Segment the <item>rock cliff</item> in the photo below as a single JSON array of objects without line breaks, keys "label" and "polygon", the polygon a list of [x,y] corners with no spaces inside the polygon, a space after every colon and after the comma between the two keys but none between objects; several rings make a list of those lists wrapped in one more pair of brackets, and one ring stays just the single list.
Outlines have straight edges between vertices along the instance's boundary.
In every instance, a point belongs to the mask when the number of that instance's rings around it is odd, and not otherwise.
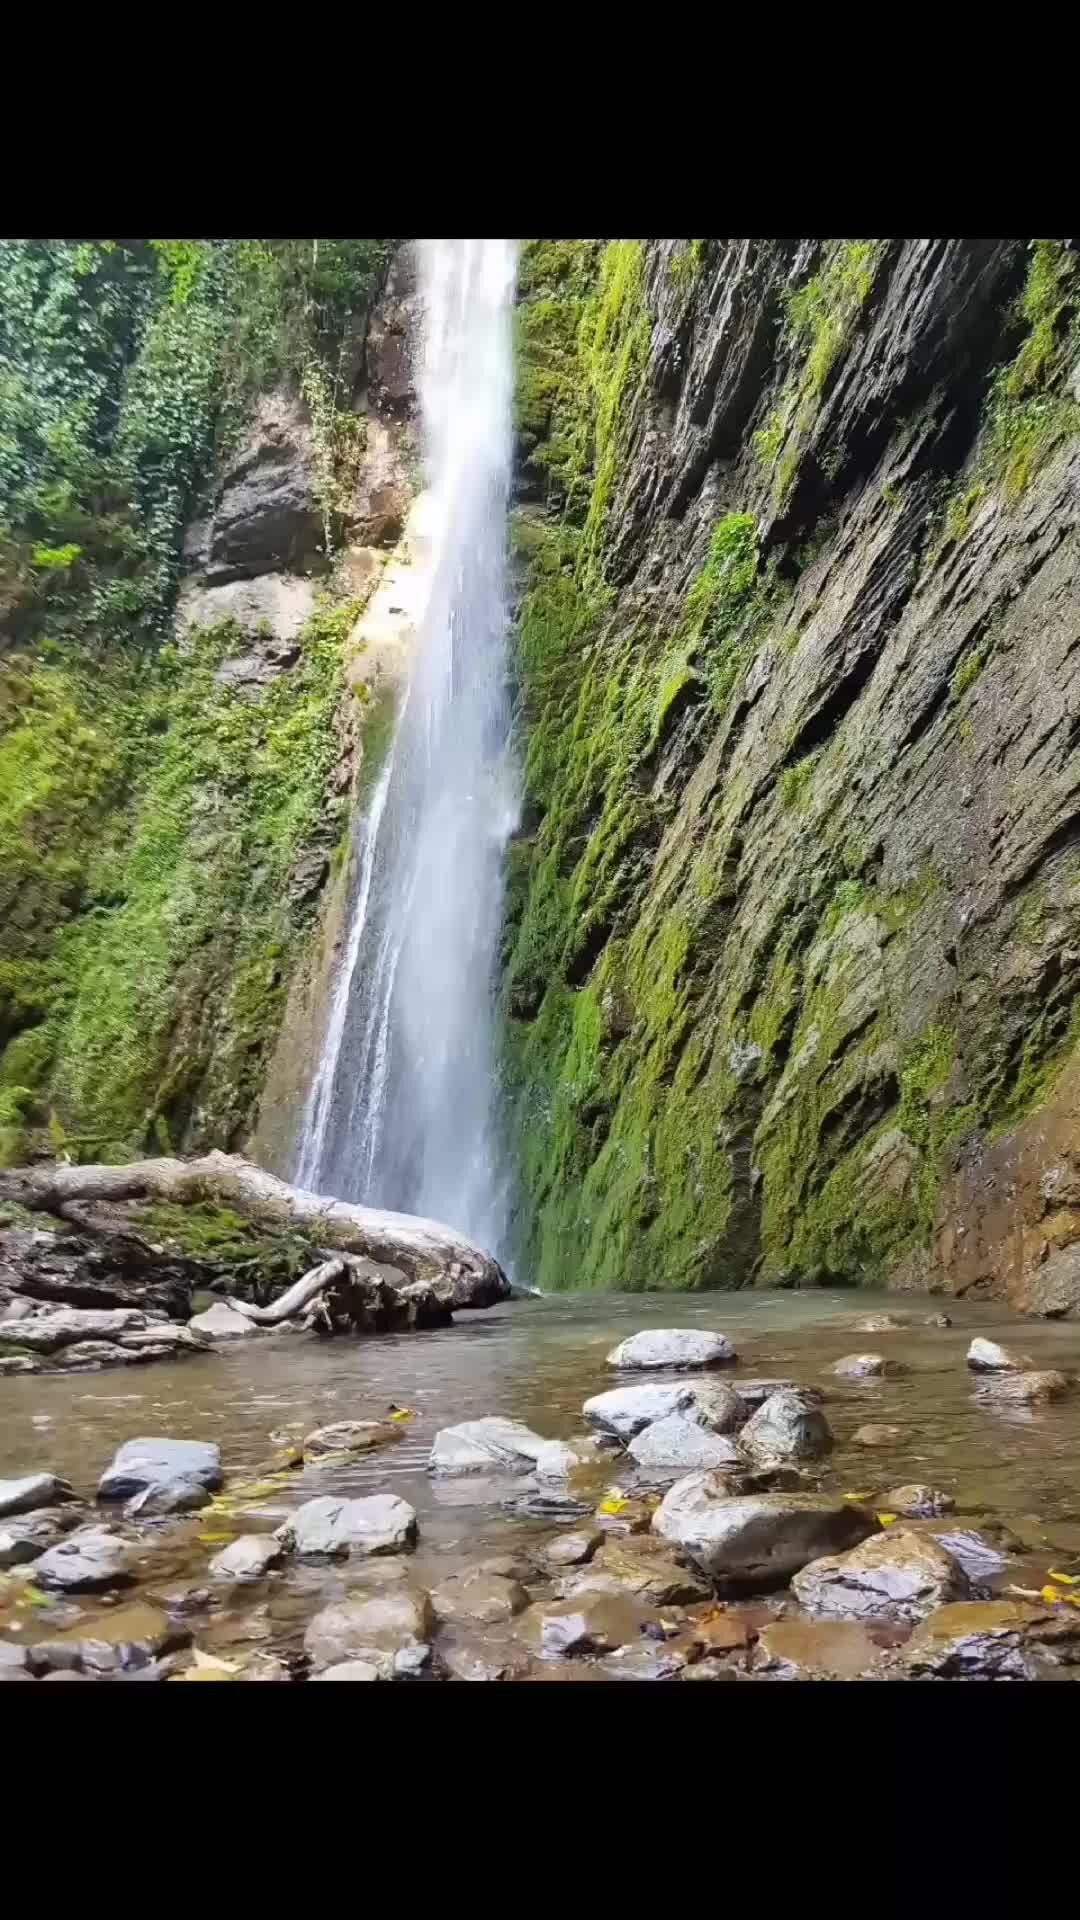
[{"label": "rock cliff", "polygon": [[520,1254],[541,1286],[688,1287],[865,1282],[1004,1295],[1029,1312],[1080,1313],[1080,1137],[1074,1057],[1080,977],[1080,438],[1080,266],[1074,241],[527,242],[517,320],[521,599],[517,658],[529,812],[514,854],[505,984],[507,1102],[518,1150]]}]

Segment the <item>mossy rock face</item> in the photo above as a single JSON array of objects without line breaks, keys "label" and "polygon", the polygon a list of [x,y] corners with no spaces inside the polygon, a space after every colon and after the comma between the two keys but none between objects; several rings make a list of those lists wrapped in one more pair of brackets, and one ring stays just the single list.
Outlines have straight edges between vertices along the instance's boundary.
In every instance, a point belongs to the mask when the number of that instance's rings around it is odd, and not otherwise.
[{"label": "mossy rock face", "polygon": [[[527,803],[507,893],[503,1006],[506,1122],[517,1153],[519,1264],[542,1288],[881,1283],[901,1263],[923,1263],[956,1168],[1046,1100],[1075,1047],[1080,989],[1080,874],[1065,831],[1068,715],[1080,693],[1065,607],[1076,604],[1075,494],[1080,458],[1065,377],[1079,350],[1076,261],[1056,243],[789,242],[615,243],[565,268],[544,241],[524,246],[518,345],[526,401],[541,339],[558,342],[558,379],[528,411],[529,462],[558,477],[517,543],[529,566],[515,632]],[[1028,395],[1045,426],[1022,490],[998,459],[1010,405]],[[1027,724],[1039,740],[1037,772],[1020,745]]]}]

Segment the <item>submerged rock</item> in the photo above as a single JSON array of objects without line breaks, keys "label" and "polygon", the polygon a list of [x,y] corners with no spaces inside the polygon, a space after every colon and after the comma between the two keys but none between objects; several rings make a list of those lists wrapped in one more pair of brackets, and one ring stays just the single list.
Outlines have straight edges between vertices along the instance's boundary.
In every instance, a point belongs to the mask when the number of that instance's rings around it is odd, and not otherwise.
[{"label": "submerged rock", "polygon": [[378,1495],[350,1500],[323,1495],[306,1502],[276,1531],[275,1538],[284,1548],[306,1556],[335,1557],[351,1554],[372,1555],[398,1552],[415,1542],[418,1530],[415,1511],[408,1503],[393,1495]]},{"label": "submerged rock", "polygon": [[816,1387],[804,1385],[788,1378],[753,1378],[736,1380],[732,1384],[732,1389],[749,1409],[755,1410],[773,1395],[782,1391],[796,1393],[806,1401],[820,1404],[824,1398],[822,1390]]},{"label": "submerged rock", "polygon": [[99,1525],[78,1527],[64,1540],[50,1549],[33,1564],[32,1578],[35,1585],[67,1591],[80,1591],[130,1584],[134,1578],[130,1565],[130,1545],[110,1529]]},{"label": "submerged rock", "polygon": [[1024,1678],[1034,1677],[1025,1636],[1038,1617],[1037,1609],[1006,1601],[967,1601],[945,1606],[930,1614],[910,1640],[901,1657],[905,1667],[914,1674],[933,1674],[943,1677]]},{"label": "submerged rock", "polygon": [[853,1679],[868,1676],[880,1662],[881,1653],[863,1626],[853,1621],[819,1621],[785,1619],[772,1622],[761,1630],[754,1661],[754,1670],[776,1671],[785,1677]]},{"label": "submerged rock", "polygon": [[899,1331],[904,1329],[908,1323],[888,1313],[865,1316],[853,1322],[853,1331],[868,1332]]},{"label": "submerged rock", "polygon": [[772,1493],[730,1497],[723,1475],[695,1473],[678,1482],[667,1494],[653,1518],[653,1531],[681,1547],[709,1576],[741,1581],[779,1582],[824,1553],[852,1548],[874,1531],[877,1523],[861,1510],[825,1495]]},{"label": "submerged rock", "polygon": [[239,1536],[210,1560],[210,1572],[222,1578],[242,1581],[260,1579],[272,1568],[281,1562],[284,1552],[282,1543],[274,1536],[248,1534]]},{"label": "submerged rock", "polygon": [[76,1497],[70,1483],[50,1473],[41,1472],[12,1479],[0,1480],[0,1517],[25,1513],[41,1508],[47,1508],[64,1501],[72,1500]]},{"label": "submerged rock", "polygon": [[733,1363],[738,1357],[730,1341],[719,1333],[693,1329],[645,1330],[621,1342],[607,1357],[608,1366],[629,1369],[670,1368],[674,1369],[706,1367]]},{"label": "submerged rock", "polygon": [[852,1437],[853,1444],[871,1448],[895,1444],[903,1440],[903,1431],[899,1426],[885,1424],[867,1423],[856,1430]]},{"label": "submerged rock", "polygon": [[1047,1403],[1062,1397],[1069,1392],[1071,1383],[1066,1375],[1055,1369],[1008,1373],[988,1379],[984,1384],[983,1393],[986,1404],[1011,1404],[1030,1405]]},{"label": "submerged rock", "polygon": [[628,1452],[641,1467],[679,1471],[736,1466],[742,1461],[739,1450],[731,1440],[709,1430],[692,1418],[676,1413],[650,1425],[630,1441]]},{"label": "submerged rock", "polygon": [[190,1488],[213,1490],[221,1486],[223,1478],[219,1447],[214,1443],[163,1438],[138,1438],[122,1444],[98,1483],[98,1498],[105,1501],[128,1499],[143,1493]]},{"label": "submerged rock", "polygon": [[609,1652],[638,1641],[644,1627],[659,1623],[655,1610],[640,1606],[631,1600],[605,1591],[586,1593],[574,1598],[536,1602],[521,1618],[519,1629],[523,1639],[545,1658]]},{"label": "submerged rock", "polygon": [[758,1464],[787,1460],[819,1458],[832,1448],[833,1437],[827,1421],[820,1409],[797,1392],[782,1390],[767,1398],[740,1433],[740,1446]]},{"label": "submerged rock", "polygon": [[544,1559],[549,1565],[558,1569],[580,1565],[590,1561],[598,1548],[603,1544],[606,1535],[596,1528],[571,1531],[558,1537],[544,1549]]},{"label": "submerged rock", "polygon": [[31,1663],[38,1669],[82,1668],[95,1673],[110,1673],[148,1667],[160,1655],[189,1644],[191,1631],[170,1621],[164,1610],[142,1601],[133,1601],[79,1622],[76,1626],[52,1634],[33,1645],[30,1652]]},{"label": "submerged rock", "polygon": [[973,1370],[981,1372],[1021,1372],[1032,1367],[1032,1362],[1029,1358],[986,1338],[976,1337],[971,1342],[966,1355],[967,1366]]},{"label": "submerged rock", "polygon": [[468,1570],[448,1577],[431,1591],[432,1608],[439,1619],[458,1624],[491,1625],[508,1621],[529,1605],[529,1595],[518,1582],[495,1574]]},{"label": "submerged rock", "polygon": [[500,1471],[516,1473],[532,1471],[543,1450],[553,1444],[518,1422],[494,1415],[443,1429],[436,1434],[428,1463],[429,1471],[447,1474]]},{"label": "submerged rock", "polygon": [[885,1509],[905,1518],[922,1518],[939,1516],[951,1511],[955,1505],[955,1500],[949,1494],[928,1486],[917,1484],[907,1484],[893,1489],[884,1496],[883,1505]]},{"label": "submerged rock", "polygon": [[849,1552],[814,1560],[794,1576],[792,1589],[807,1612],[857,1618],[881,1617],[904,1622],[918,1621],[943,1604],[968,1596],[968,1581],[959,1564],[935,1540],[894,1526]]},{"label": "submerged rock", "polygon": [[305,1651],[320,1668],[355,1659],[371,1661],[386,1678],[426,1663],[430,1655],[430,1642],[436,1623],[427,1593],[407,1583],[400,1583],[382,1591],[356,1593],[319,1611],[309,1624],[304,1636]]},{"label": "submerged rock", "polygon": [[863,1353],[845,1356],[834,1364],[831,1372],[840,1377],[857,1379],[898,1375],[904,1371],[900,1364],[876,1353]]},{"label": "submerged rock", "polygon": [[475,1683],[495,1683],[524,1677],[530,1663],[528,1653],[520,1644],[504,1636],[493,1635],[489,1632],[479,1635],[471,1635],[452,1629],[440,1634],[435,1650],[439,1665],[451,1680]]},{"label": "submerged rock", "polygon": [[305,1437],[302,1444],[304,1461],[316,1462],[325,1456],[340,1453],[362,1453],[404,1437],[404,1428],[400,1423],[367,1421],[340,1421],[317,1429]]}]

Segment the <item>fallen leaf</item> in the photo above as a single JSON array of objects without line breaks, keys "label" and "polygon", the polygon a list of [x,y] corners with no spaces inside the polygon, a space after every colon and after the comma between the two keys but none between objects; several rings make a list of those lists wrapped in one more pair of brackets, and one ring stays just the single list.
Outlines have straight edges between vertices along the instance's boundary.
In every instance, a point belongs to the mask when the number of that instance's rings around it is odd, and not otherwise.
[{"label": "fallen leaf", "polygon": [[864,1502],[869,1500],[872,1496],[870,1492],[859,1492],[849,1491],[842,1494],[843,1499],[856,1502]]},{"label": "fallen leaf", "polygon": [[1039,1590],[1031,1589],[1014,1584],[1008,1584],[1002,1590],[1005,1594],[1030,1600],[1036,1600],[1041,1597]]},{"label": "fallen leaf", "polygon": [[622,1512],[628,1504],[627,1499],[610,1497],[600,1503],[598,1510],[601,1514],[616,1515]]},{"label": "fallen leaf", "polygon": [[50,1604],[49,1596],[33,1585],[27,1585],[23,1590],[21,1597],[22,1602],[38,1607],[46,1606]]},{"label": "fallen leaf", "polygon": [[895,1513],[879,1512],[876,1517],[882,1526],[888,1526],[894,1523],[898,1517]]},{"label": "fallen leaf", "polygon": [[1054,1604],[1062,1602],[1065,1598],[1054,1586],[1047,1584],[1041,1590],[1040,1596],[1045,1602]]},{"label": "fallen leaf", "polygon": [[1070,1593],[1057,1596],[1064,1603],[1080,1609],[1080,1596]]},{"label": "fallen leaf", "polygon": [[217,1544],[229,1541],[232,1538],[232,1534],[221,1532],[205,1532],[199,1534],[198,1538],[200,1542],[208,1544]]},{"label": "fallen leaf", "polygon": [[194,1663],[197,1668],[205,1670],[214,1670],[229,1673],[234,1673],[240,1670],[238,1663],[232,1663],[217,1656],[209,1655],[197,1648],[193,1650],[194,1656]]},{"label": "fallen leaf", "polygon": [[1051,1567],[1048,1571],[1048,1579],[1070,1587],[1080,1584],[1080,1576],[1066,1574]]},{"label": "fallen leaf", "polygon": [[396,1422],[407,1420],[415,1417],[414,1410],[407,1408],[398,1408],[391,1412],[390,1419]]}]

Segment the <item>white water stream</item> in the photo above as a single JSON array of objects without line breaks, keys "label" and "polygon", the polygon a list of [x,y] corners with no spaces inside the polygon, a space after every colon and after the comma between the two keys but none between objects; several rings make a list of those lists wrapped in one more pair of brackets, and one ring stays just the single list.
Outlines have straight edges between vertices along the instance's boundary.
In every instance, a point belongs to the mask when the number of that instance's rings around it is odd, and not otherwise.
[{"label": "white water stream", "polygon": [[512,436],[511,318],[517,245],[507,240],[420,242],[424,332],[420,395],[429,492],[424,499],[425,534],[430,528],[430,587],[391,749],[355,832],[349,927],[336,977],[323,1046],[303,1120],[296,1173],[299,1183],[322,1193],[445,1220],[496,1252],[502,1251],[508,1196],[494,1125],[494,991],[506,845],[518,818],[517,778],[510,751],[510,710],[506,671],[506,547]]}]

